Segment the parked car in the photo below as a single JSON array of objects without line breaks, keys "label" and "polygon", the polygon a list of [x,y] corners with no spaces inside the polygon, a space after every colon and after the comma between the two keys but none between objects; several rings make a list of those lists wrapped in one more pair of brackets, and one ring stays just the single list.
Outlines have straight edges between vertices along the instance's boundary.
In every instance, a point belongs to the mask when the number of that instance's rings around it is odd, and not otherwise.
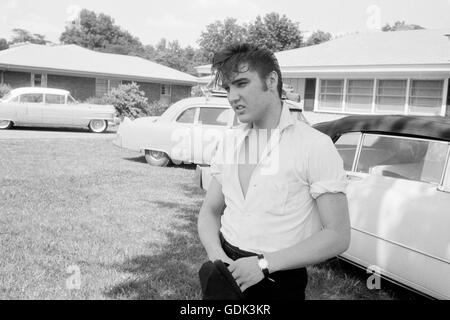
[{"label": "parked car", "polygon": [[[316,124],[314,127],[332,138],[343,160],[348,179],[347,195],[351,222],[351,243],[349,249],[339,257],[367,270],[370,269],[391,281],[431,297],[450,300],[450,120],[442,117],[422,117],[387,115],[379,116],[350,116],[337,120]],[[209,167],[197,166],[197,184],[206,189],[210,180]]]},{"label": "parked car", "polygon": [[40,87],[30,87],[28,88],[19,88],[11,90],[11,92],[0,100],[0,129],[8,129],[14,126],[26,125],[39,126],[74,127],[87,127],[91,132],[100,133],[106,131],[108,127],[108,123],[117,123],[116,111],[113,105],[99,105],[80,103],[75,100],[67,90],[56,89]]},{"label": "parked car", "polygon": [[[113,142],[116,146],[143,153],[147,162],[152,165],[159,166],[165,166],[171,161],[176,164],[184,163],[209,164],[211,160],[211,156],[217,140],[230,128],[240,123],[224,94],[220,93],[215,93],[208,97],[187,98],[179,101],[170,106],[160,117],[144,117],[133,120],[125,117],[117,130],[116,137]],[[299,119],[307,121],[302,113],[302,109],[299,103],[289,100],[285,100],[292,112],[296,113]]]}]

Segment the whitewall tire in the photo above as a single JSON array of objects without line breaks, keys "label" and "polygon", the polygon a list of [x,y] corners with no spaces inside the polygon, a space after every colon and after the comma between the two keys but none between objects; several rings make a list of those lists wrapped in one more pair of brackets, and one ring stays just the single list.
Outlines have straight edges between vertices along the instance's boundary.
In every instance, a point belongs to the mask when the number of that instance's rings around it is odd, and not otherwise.
[{"label": "whitewall tire", "polygon": [[108,124],[106,120],[91,120],[89,124],[89,130],[92,132],[97,133],[101,133],[107,130]]}]

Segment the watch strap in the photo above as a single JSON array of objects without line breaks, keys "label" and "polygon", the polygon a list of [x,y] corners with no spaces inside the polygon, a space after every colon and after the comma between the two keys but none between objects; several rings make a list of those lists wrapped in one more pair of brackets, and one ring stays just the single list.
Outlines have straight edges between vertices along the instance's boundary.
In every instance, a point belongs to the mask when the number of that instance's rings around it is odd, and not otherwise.
[{"label": "watch strap", "polygon": [[[269,276],[269,271],[267,267],[265,268],[261,268],[261,269],[263,273],[265,278],[268,278]],[[264,255],[262,254],[258,254],[258,260],[262,260],[264,259],[265,261]]]}]

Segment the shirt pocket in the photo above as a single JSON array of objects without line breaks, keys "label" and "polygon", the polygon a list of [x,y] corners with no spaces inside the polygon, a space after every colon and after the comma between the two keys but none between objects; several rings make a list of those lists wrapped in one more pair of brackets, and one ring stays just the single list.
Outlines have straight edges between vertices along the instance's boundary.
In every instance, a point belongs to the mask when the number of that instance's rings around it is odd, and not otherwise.
[{"label": "shirt pocket", "polygon": [[266,212],[273,215],[283,215],[289,212],[294,209],[299,207],[299,194],[303,185],[301,182],[295,181],[297,182],[283,183],[278,182],[270,184],[272,185],[266,188],[266,191],[264,199],[264,207]]}]

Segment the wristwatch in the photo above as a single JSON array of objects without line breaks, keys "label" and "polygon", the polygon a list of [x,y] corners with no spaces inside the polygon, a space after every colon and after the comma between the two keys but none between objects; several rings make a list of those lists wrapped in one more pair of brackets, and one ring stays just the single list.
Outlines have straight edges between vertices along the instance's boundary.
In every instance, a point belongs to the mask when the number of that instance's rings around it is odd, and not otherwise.
[{"label": "wristwatch", "polygon": [[263,254],[258,254],[258,265],[263,273],[265,278],[268,278],[269,276],[269,268],[268,270],[269,265],[267,260],[265,259]]}]

